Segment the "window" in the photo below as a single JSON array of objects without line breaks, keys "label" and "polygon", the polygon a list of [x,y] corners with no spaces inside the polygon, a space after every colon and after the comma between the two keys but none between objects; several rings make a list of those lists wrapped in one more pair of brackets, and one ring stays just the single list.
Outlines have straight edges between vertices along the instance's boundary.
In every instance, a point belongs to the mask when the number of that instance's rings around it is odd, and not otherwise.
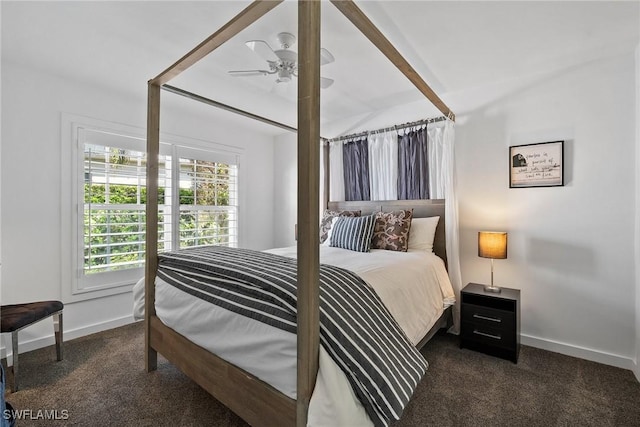
[{"label": "window", "polygon": [[[104,129],[71,122],[70,126],[76,160],[71,172],[72,187],[70,201],[74,212],[70,232],[72,249],[71,269],[77,273],[70,275],[72,284],[69,299],[79,299],[126,291],[144,275],[146,223],[146,154],[144,138],[121,129]],[[192,141],[181,138],[179,142],[162,142],[160,148],[158,194],[158,251],[206,245],[238,246],[238,154],[205,150],[197,140],[190,146],[184,143]]]},{"label": "window", "polygon": [[216,244],[217,245],[237,246],[237,165],[191,159],[180,158],[179,213],[179,248]]}]

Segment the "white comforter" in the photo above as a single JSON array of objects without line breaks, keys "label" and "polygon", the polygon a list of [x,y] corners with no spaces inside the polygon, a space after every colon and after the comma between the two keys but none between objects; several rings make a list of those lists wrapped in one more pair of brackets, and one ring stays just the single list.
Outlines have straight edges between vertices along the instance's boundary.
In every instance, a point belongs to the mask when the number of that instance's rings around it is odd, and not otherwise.
[{"label": "white comforter", "polygon": [[[156,315],[169,327],[203,347],[270,384],[293,399],[296,395],[296,335],[286,332],[211,304],[181,291],[157,278],[156,283]],[[380,250],[363,253],[325,246],[320,246],[321,262],[349,269],[360,276],[373,287],[410,340],[416,345],[440,316],[446,307],[454,303],[454,294],[443,261],[434,254],[422,251],[399,252]],[[310,404],[308,426],[368,426],[372,424],[354,393],[345,375],[321,346],[318,377]],[[134,288],[134,317],[142,319],[144,311],[144,283],[142,279]],[[296,257],[296,246],[266,251],[285,256]]]}]

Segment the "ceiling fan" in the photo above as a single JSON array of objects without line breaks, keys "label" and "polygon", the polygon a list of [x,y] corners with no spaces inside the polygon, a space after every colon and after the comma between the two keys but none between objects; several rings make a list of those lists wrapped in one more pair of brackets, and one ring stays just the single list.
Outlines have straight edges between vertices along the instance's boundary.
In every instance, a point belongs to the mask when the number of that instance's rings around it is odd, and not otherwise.
[{"label": "ceiling fan", "polygon": [[[277,50],[273,50],[268,43],[262,40],[249,40],[244,44],[268,62],[269,70],[248,70],[228,71],[230,75],[239,77],[277,75],[276,83],[283,83],[291,81],[292,77],[297,77],[298,68],[297,57],[297,53],[289,48],[295,43],[296,38],[292,33],[282,32],[276,36],[282,48]],[[335,61],[333,55],[327,50],[322,48],[320,54],[320,65],[324,65]],[[329,78],[321,77],[320,85],[322,89],[327,88],[333,84],[334,80]]]}]

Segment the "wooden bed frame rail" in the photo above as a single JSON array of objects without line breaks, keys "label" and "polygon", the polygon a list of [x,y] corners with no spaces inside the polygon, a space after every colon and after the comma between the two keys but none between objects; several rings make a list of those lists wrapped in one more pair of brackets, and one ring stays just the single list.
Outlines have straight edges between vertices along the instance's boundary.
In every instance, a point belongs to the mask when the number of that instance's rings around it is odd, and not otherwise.
[{"label": "wooden bed frame rail", "polygon": [[165,325],[155,316],[151,316],[151,346],[179,369],[222,403],[250,424],[269,427],[291,426],[295,424],[296,401],[286,396],[271,386],[194,343]]},{"label": "wooden bed frame rail", "polygon": [[[319,347],[319,201],[320,81],[320,22],[321,2],[316,0],[298,0],[298,43],[299,47],[298,100],[298,170],[306,173],[298,173],[298,313],[297,400],[293,400],[239,368],[202,349],[166,326],[157,317],[155,311],[155,280],[157,267],[158,173],[158,162],[160,122],[160,91],[161,87],[277,6],[282,0],[269,1],[259,0],[252,3],[221,28],[157,76],[148,82],[147,153],[146,255],[145,274],[145,364],[147,371],[156,370],[158,351],[219,400],[252,425],[277,426],[306,426],[309,403],[317,375]],[[453,120],[454,114],[436,95],[386,38],[351,0],[331,0],[333,4],[370,39],[373,43],[444,115]],[[328,202],[328,188],[325,188],[324,203]],[[325,155],[325,167],[329,161]]]}]

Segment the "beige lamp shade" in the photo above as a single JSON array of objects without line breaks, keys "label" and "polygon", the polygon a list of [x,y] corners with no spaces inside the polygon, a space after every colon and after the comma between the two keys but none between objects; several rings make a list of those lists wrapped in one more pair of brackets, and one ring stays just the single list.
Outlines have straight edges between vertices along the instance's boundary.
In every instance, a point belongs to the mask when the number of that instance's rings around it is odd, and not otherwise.
[{"label": "beige lamp shade", "polygon": [[482,231],[478,233],[478,256],[481,257],[493,259],[507,259],[507,232],[488,232]]}]

